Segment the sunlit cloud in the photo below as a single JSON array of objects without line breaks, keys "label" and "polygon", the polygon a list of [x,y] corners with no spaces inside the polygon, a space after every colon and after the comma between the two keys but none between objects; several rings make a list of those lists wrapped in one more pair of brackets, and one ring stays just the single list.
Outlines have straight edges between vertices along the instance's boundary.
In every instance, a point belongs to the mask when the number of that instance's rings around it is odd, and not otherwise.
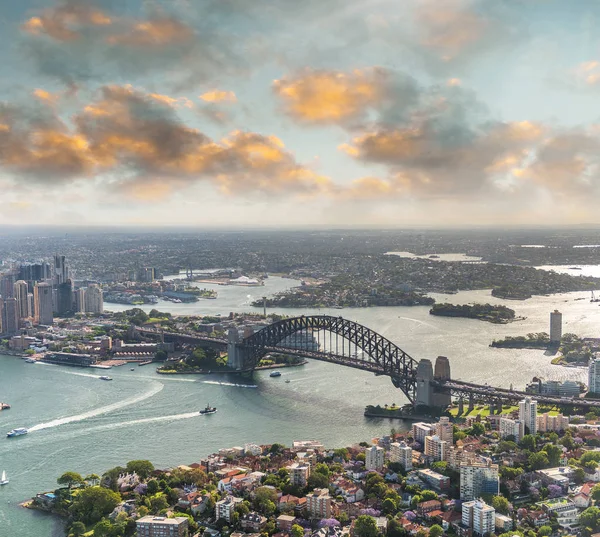
[{"label": "sunlit cloud", "polygon": [[237,97],[233,91],[213,90],[200,95],[200,100],[210,103],[233,103],[237,102]]}]

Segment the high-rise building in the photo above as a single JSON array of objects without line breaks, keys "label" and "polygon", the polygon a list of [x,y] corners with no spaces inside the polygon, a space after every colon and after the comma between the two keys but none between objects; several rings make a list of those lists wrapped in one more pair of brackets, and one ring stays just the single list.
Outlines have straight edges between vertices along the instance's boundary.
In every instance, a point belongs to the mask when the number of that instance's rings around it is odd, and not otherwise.
[{"label": "high-rise building", "polygon": [[418,442],[423,445],[425,441],[425,437],[433,434],[434,430],[433,426],[431,424],[422,422],[418,422],[413,424],[412,429],[412,435],[415,442]]},{"label": "high-rise building", "polygon": [[18,276],[19,280],[23,280],[32,283],[47,280],[52,278],[52,274],[49,263],[28,264],[20,265]]},{"label": "high-rise building", "polygon": [[521,421],[524,427],[523,434],[530,434],[535,435],[537,432],[537,402],[530,397],[524,397],[526,398],[519,402],[519,421]]},{"label": "high-rise building", "polygon": [[155,279],[155,269],[150,267],[144,267],[137,270],[137,281],[139,282],[152,283]]},{"label": "high-rise building", "polygon": [[383,468],[384,464],[384,456],[385,450],[378,446],[373,446],[365,450],[365,468],[370,471],[375,470],[379,470]]},{"label": "high-rise building", "polygon": [[550,342],[560,342],[562,335],[562,313],[555,309],[550,315]]},{"label": "high-rise building", "polygon": [[2,314],[2,332],[7,335],[14,335],[19,333],[19,319],[18,302],[16,298],[7,298],[1,300],[1,305],[0,309]]},{"label": "high-rise building", "polygon": [[600,393],[600,359],[593,359],[589,361],[588,376],[588,391],[595,394]]},{"label": "high-rise building", "polygon": [[288,467],[290,478],[290,483],[295,486],[301,487],[305,487],[311,472],[311,465],[308,463],[300,463],[296,462],[289,466]]},{"label": "high-rise building", "polygon": [[28,286],[27,282],[23,280],[20,280],[14,283],[14,296],[18,302],[18,306],[19,318],[24,319],[32,316],[32,312],[29,310],[28,291]]},{"label": "high-rise building", "polygon": [[78,289],[75,293],[75,298],[76,308],[77,312],[84,313],[86,312],[86,294],[87,288],[83,287]]},{"label": "high-rise building", "polygon": [[34,308],[35,312],[34,319],[37,324],[47,325],[51,325],[53,321],[52,294],[52,286],[47,283],[42,282],[35,285],[34,288]]},{"label": "high-rise building", "polygon": [[510,436],[514,436],[514,442],[519,442],[523,435],[523,424],[521,421],[503,417],[499,419],[499,433],[501,438],[506,438]]},{"label": "high-rise building", "polygon": [[450,421],[450,417],[440,417],[439,421],[434,425],[435,435],[439,437],[443,441],[447,442],[449,445],[453,445],[453,425]]},{"label": "high-rise building", "polygon": [[447,458],[447,454],[448,442],[441,440],[439,436],[435,435],[436,436],[429,436],[425,437],[424,450],[425,455],[432,458],[435,461],[445,461]]},{"label": "high-rise building", "polygon": [[464,501],[471,501],[485,494],[497,495],[499,492],[499,468],[497,464],[493,464],[490,460],[483,462],[477,462],[473,461],[460,464],[460,499]]},{"label": "high-rise building", "polygon": [[56,286],[66,283],[69,278],[69,271],[65,261],[65,255],[54,255],[54,282]]},{"label": "high-rise building", "polygon": [[15,275],[13,272],[8,272],[0,275],[0,295],[5,299],[14,297],[14,284],[16,280]]},{"label": "high-rise building", "polygon": [[306,496],[306,508],[311,518],[331,518],[331,502],[332,500],[330,495],[328,489],[315,489]]},{"label": "high-rise building", "polygon": [[545,413],[537,416],[537,422],[538,432],[549,432],[551,431],[558,432],[567,430],[569,426],[569,417],[561,414],[555,415],[550,415],[547,413]]},{"label": "high-rise building", "polygon": [[27,299],[29,315],[31,317],[35,316],[34,315],[34,297],[33,293],[28,293],[27,295]]},{"label": "high-rise building", "polygon": [[73,311],[73,288],[72,281],[68,279],[63,282],[58,284],[56,289],[57,295],[57,299],[56,310],[59,315],[63,315]]},{"label": "high-rise building", "polygon": [[495,528],[495,509],[487,504],[482,500],[475,500],[462,503],[462,524],[467,527],[473,530],[473,533],[481,536],[494,534]]},{"label": "high-rise building", "polygon": [[403,467],[405,471],[412,469],[412,449],[404,442],[395,442],[390,444],[390,453],[389,458],[391,462],[400,463]]}]

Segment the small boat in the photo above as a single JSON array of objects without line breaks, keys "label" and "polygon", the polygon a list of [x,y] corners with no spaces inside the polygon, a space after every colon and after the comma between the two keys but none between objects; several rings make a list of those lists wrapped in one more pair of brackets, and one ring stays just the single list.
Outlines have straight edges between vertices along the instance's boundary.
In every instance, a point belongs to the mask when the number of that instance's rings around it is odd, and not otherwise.
[{"label": "small boat", "polygon": [[135,371],[135,368],[130,368],[130,371]]},{"label": "small boat", "polygon": [[205,409],[199,411],[200,414],[211,414],[216,413],[217,410],[216,407],[211,407],[208,403],[207,405],[205,408]]},{"label": "small boat", "polygon": [[290,381],[291,380],[287,379],[286,378],[285,383],[290,383]]},{"label": "small boat", "polygon": [[274,371],[270,373],[270,377],[279,377],[281,376],[281,372],[277,371]]},{"label": "small boat", "polygon": [[109,381],[113,380],[112,377],[106,376],[100,376],[99,379],[107,381]]},{"label": "small boat", "polygon": [[6,475],[6,471],[3,471],[2,474],[0,481],[0,487],[9,483],[9,480]]},{"label": "small boat", "polygon": [[7,435],[8,438],[24,435],[28,433],[28,429],[24,428],[17,428],[8,432]]},{"label": "small boat", "polygon": [[36,360],[32,358],[28,358],[24,361],[27,363],[36,363]]}]

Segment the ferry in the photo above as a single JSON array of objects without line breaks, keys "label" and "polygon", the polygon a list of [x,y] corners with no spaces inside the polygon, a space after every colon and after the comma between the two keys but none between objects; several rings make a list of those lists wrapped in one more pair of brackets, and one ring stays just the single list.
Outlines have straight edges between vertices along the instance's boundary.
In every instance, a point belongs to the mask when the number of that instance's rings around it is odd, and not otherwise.
[{"label": "ferry", "polygon": [[216,413],[217,410],[216,407],[211,407],[208,403],[205,409],[199,411],[199,413],[203,415],[206,414],[211,414]]},{"label": "ferry", "polygon": [[28,429],[24,428],[17,428],[8,432],[7,435],[8,438],[24,435],[28,433]]},{"label": "ferry", "polygon": [[109,381],[113,380],[112,377],[106,376],[100,376],[99,379],[107,381]]},{"label": "ferry", "polygon": [[27,363],[36,363],[36,360],[32,358],[28,358],[24,361]]},{"label": "ferry", "polygon": [[0,481],[0,486],[6,485],[9,483],[9,479],[6,476],[6,472],[7,471],[3,470],[2,475]]},{"label": "ferry", "polygon": [[277,371],[274,371],[270,373],[270,377],[279,377],[281,376],[281,372]]}]

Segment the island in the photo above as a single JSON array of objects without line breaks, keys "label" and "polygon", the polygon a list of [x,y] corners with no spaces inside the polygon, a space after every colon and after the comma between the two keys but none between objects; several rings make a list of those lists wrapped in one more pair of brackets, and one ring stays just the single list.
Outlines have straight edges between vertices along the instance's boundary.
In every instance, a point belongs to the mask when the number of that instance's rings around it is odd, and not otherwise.
[{"label": "island", "polygon": [[442,304],[436,304],[431,308],[429,313],[433,315],[452,317],[460,317],[477,319],[497,324],[505,324],[518,319],[515,316],[515,311],[505,306],[500,305],[482,304],[473,304],[457,305],[444,303]]},{"label": "island", "polygon": [[525,336],[507,336],[505,339],[495,340],[489,346],[499,348],[524,349],[545,349],[549,347],[551,342],[548,334],[544,332],[538,333],[530,333]]}]

